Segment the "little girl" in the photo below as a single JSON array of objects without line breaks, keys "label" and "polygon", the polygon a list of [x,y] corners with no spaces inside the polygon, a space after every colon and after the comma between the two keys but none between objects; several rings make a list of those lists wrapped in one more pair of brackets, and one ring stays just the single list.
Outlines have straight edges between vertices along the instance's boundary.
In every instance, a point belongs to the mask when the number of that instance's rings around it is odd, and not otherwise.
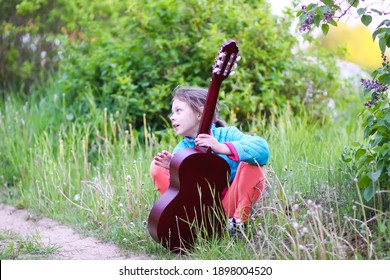
[{"label": "little girl", "polygon": [[268,161],[269,155],[269,151],[267,143],[263,138],[256,136],[251,136],[243,133],[235,127],[223,127],[223,124],[218,120],[212,125],[210,134],[197,134],[201,119],[203,110],[207,97],[207,90],[198,88],[179,87],[175,89],[172,101],[172,114],[170,118],[173,127],[177,135],[184,137],[173,150],[172,154],[165,150],[155,156],[150,169],[151,176],[159,193],[162,194],[166,191],[170,184],[170,178],[169,167],[173,154],[183,149],[196,146],[210,147],[212,151],[226,160],[230,167],[231,172],[230,183],[221,194],[223,208],[226,215],[229,219],[229,233],[234,235],[248,219],[253,206],[257,201],[261,193],[264,186],[265,177],[263,167]]}]

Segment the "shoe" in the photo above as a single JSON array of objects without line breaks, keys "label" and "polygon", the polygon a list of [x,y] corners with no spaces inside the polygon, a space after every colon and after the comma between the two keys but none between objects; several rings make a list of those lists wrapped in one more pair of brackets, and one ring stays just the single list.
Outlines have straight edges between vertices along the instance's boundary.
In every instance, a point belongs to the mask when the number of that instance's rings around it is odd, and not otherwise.
[{"label": "shoe", "polygon": [[243,228],[244,230],[244,225],[241,221],[237,221],[233,218],[229,218],[228,231],[230,236],[236,236],[242,233]]}]

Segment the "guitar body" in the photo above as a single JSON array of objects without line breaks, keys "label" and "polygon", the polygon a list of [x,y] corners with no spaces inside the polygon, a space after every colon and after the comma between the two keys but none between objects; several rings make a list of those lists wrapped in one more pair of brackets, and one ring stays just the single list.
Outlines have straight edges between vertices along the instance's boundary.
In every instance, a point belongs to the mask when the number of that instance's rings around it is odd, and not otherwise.
[{"label": "guitar body", "polygon": [[149,232],[154,239],[173,252],[180,252],[184,249],[191,249],[198,236],[208,237],[215,234],[219,234],[225,222],[225,216],[220,197],[221,193],[226,186],[227,188],[230,172],[230,168],[226,161],[220,157],[199,147],[185,149],[178,153],[172,158],[170,170],[170,175],[172,179],[168,189],[155,204],[149,216]]},{"label": "guitar body", "polygon": [[[173,252],[179,253],[192,248],[199,235],[206,238],[221,232],[226,220],[221,200],[221,193],[228,185],[230,174],[230,168],[227,162],[221,157],[213,153],[210,148],[196,146],[182,150],[174,154],[170,164],[170,185],[166,192],[156,201],[149,215],[148,228],[150,235],[158,242]],[[230,73],[238,54],[238,49],[234,41],[230,41],[222,46],[213,69],[212,78],[197,135],[202,134],[209,134],[216,105],[220,86],[222,82]]]}]

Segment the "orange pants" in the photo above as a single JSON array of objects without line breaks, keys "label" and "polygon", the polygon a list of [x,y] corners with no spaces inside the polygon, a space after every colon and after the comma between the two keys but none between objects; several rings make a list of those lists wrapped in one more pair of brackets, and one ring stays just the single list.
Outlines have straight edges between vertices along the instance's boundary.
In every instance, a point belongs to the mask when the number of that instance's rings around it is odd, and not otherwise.
[{"label": "orange pants", "polygon": [[[228,218],[235,218],[236,221],[246,222],[247,221],[252,210],[253,205],[256,203],[265,185],[265,178],[263,166],[251,165],[241,161],[237,170],[234,180],[228,188],[226,193],[222,199],[223,208]],[[156,165],[153,160],[150,169],[150,173],[156,188],[161,195],[167,190],[170,184],[170,178],[169,169],[163,168]]]}]

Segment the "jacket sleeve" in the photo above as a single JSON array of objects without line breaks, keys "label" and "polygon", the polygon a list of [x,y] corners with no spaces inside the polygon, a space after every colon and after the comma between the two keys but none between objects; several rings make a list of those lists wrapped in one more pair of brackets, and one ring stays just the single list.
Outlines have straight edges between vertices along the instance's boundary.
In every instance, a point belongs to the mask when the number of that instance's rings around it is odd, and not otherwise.
[{"label": "jacket sleeve", "polygon": [[183,139],[178,143],[174,149],[173,148],[172,154],[174,154],[186,148],[193,147],[192,142],[195,142],[193,141],[189,141],[189,140],[185,138]]},{"label": "jacket sleeve", "polygon": [[258,136],[253,136],[245,134],[235,127],[230,127],[228,133],[225,144],[229,147],[233,154],[229,158],[235,161],[242,161],[247,162],[251,164],[255,164],[264,165],[268,163],[269,155],[269,149],[266,140]]}]

